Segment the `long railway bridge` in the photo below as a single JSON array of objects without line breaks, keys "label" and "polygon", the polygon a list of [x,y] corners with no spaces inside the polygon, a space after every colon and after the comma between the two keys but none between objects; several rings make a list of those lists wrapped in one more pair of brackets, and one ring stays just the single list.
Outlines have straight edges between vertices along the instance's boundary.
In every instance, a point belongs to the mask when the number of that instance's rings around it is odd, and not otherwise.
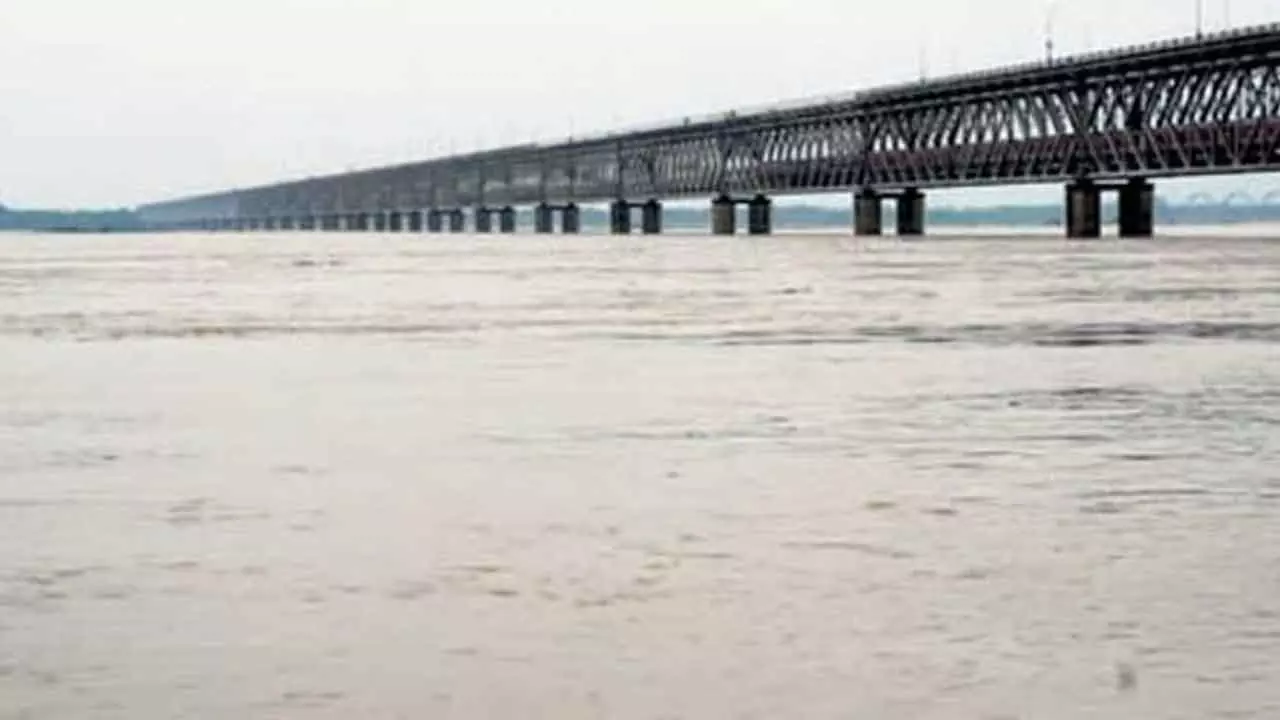
[{"label": "long railway bridge", "polygon": [[772,233],[772,198],[790,194],[851,192],[856,234],[882,233],[884,200],[893,200],[899,235],[924,233],[925,190],[960,186],[1057,183],[1065,185],[1065,228],[1070,237],[1100,236],[1102,193],[1117,192],[1121,236],[1152,235],[1154,178],[1267,171],[1280,168],[1280,23],[861,91],[847,95],[722,114],[551,144],[530,144],[162,202],[138,208],[143,221],[158,229],[460,232],[469,228],[477,233],[517,231],[517,206],[532,206],[536,232],[578,232],[582,203],[609,203],[611,231],[630,234],[636,209],[644,234],[661,233],[664,199],[708,198],[713,234],[736,233],[737,205],[747,205],[747,232]]}]

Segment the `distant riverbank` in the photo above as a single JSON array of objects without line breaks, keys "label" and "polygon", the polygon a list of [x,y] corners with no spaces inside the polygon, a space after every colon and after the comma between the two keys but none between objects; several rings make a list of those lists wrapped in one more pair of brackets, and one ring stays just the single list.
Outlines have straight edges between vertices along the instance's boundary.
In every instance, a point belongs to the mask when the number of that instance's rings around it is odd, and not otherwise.
[{"label": "distant riverbank", "polygon": [[[65,233],[106,232],[133,232],[147,229],[140,218],[130,209],[57,211],[47,210],[0,210],[0,231],[13,230]],[[929,228],[1055,228],[1060,226],[1062,210],[1058,205],[1006,205],[982,207],[958,207],[938,206],[928,209],[927,224]],[[1184,226],[1230,226],[1280,222],[1280,206],[1262,205],[1174,205],[1159,203],[1156,209],[1157,227]],[[841,229],[851,226],[850,208],[778,204],[775,208],[775,225],[780,229]],[[709,214],[706,208],[667,207],[664,218],[667,228],[703,228],[709,225]],[[582,211],[583,230],[594,231],[608,227],[607,208],[585,205]],[[1107,225],[1115,222],[1115,207],[1110,205],[1103,207]],[[532,213],[527,210],[521,213],[520,226],[532,225]]]}]

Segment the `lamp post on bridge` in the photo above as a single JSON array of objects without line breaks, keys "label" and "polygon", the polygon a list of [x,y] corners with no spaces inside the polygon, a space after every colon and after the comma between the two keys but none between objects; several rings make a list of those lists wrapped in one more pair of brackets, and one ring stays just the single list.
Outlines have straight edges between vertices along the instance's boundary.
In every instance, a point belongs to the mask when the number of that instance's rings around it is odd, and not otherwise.
[{"label": "lamp post on bridge", "polygon": [[1054,58],[1054,24],[1056,17],[1056,13],[1062,0],[1050,0],[1045,13],[1044,44],[1046,62],[1051,63]]}]

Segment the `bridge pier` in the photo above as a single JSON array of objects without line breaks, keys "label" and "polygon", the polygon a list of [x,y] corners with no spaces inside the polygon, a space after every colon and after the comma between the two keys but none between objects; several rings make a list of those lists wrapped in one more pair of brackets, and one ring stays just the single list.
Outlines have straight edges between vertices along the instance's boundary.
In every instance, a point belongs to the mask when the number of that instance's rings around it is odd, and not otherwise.
[{"label": "bridge pier", "polygon": [[651,199],[642,206],[642,232],[646,235],[654,235],[661,234],[663,230],[663,208],[662,203],[655,199]]},{"label": "bridge pier", "polygon": [[447,212],[449,219],[449,231],[452,233],[461,233],[465,231],[465,215],[462,209],[455,209]]},{"label": "bridge pier", "polygon": [[421,233],[423,229],[423,213],[419,210],[413,210],[406,213],[408,231],[412,233]]},{"label": "bridge pier", "polygon": [[1101,191],[1093,181],[1084,178],[1069,185],[1066,189],[1066,232],[1068,238],[1079,239],[1098,238],[1101,234]]},{"label": "bridge pier", "polygon": [[561,218],[562,232],[565,234],[579,234],[581,225],[580,211],[579,207],[574,203],[568,203],[561,211]]},{"label": "bridge pier", "polygon": [[1135,177],[1119,188],[1119,234],[1121,238],[1148,237],[1153,236],[1154,215],[1153,211],[1154,201],[1154,187],[1149,181]]},{"label": "bridge pier", "polygon": [[758,194],[747,202],[748,208],[748,234],[753,235],[767,235],[772,233],[772,201],[762,194]]},{"label": "bridge pier", "polygon": [[919,236],[924,234],[925,214],[925,195],[916,188],[907,188],[897,196],[897,234],[901,237]]},{"label": "bridge pier", "polygon": [[882,217],[883,211],[881,196],[876,190],[865,188],[855,194],[854,205],[854,228],[856,236],[880,236],[883,231]]},{"label": "bridge pier", "polygon": [[535,232],[539,234],[549,234],[553,232],[554,228],[554,211],[552,207],[545,202],[539,204],[534,211],[534,216]]},{"label": "bridge pier", "polygon": [[510,206],[505,206],[498,212],[499,216],[499,232],[506,234],[512,234],[516,232],[517,218],[516,210]]},{"label": "bridge pier", "polygon": [[474,225],[474,229],[477,234],[487,234],[492,232],[492,211],[486,207],[480,206],[473,209]]},{"label": "bridge pier", "polygon": [[628,235],[632,232],[631,204],[624,200],[615,200],[610,207],[610,230],[612,234],[619,235]]},{"label": "bridge pier", "polygon": [[711,216],[711,230],[713,235],[736,235],[736,206],[734,200],[727,195],[722,194],[712,201]]}]

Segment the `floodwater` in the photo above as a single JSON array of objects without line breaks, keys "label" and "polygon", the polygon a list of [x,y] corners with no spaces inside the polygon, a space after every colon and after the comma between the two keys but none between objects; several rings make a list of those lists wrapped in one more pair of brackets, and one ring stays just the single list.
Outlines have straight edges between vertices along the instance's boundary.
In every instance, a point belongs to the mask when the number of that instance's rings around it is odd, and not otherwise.
[{"label": "floodwater", "polygon": [[1280,243],[1246,238],[1074,243],[1045,238],[950,238],[907,243],[828,237],[503,238],[290,235],[0,236],[0,719],[25,718],[908,718],[913,719],[1280,718]]}]

